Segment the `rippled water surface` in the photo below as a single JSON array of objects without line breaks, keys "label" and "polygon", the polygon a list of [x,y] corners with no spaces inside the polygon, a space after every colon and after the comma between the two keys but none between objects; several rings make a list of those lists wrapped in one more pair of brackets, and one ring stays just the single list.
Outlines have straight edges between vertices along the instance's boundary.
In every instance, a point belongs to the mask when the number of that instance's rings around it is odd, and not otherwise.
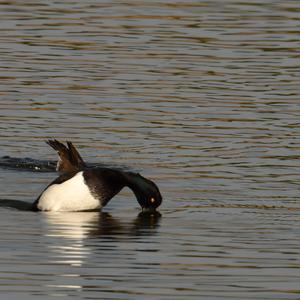
[{"label": "rippled water surface", "polygon": [[[299,47],[300,1],[168,1],[60,1],[0,1],[0,142],[0,179],[0,299],[136,299],[186,300],[195,299],[300,299],[300,207],[299,190],[300,168],[300,100],[299,96],[300,60]],[[43,188],[57,176],[53,169],[57,154],[43,142],[49,138],[72,140],[88,163],[116,166],[137,171],[154,180],[161,189],[164,199],[158,214],[142,215],[132,193],[125,189],[101,212],[59,213],[34,213],[26,210],[26,204],[33,202]]]}]

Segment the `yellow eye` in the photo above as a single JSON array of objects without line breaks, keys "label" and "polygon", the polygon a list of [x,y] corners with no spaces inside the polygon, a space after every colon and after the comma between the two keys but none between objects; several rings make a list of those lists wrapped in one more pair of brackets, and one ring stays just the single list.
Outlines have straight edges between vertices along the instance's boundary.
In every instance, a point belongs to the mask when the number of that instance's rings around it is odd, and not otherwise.
[{"label": "yellow eye", "polygon": [[155,198],[152,197],[150,200],[151,203],[154,203],[155,202]]}]

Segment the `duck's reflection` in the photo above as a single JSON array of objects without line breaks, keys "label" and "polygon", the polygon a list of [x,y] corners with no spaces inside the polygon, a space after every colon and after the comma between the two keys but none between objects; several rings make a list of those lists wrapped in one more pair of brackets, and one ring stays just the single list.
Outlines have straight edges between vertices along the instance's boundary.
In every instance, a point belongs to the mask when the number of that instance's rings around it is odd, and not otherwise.
[{"label": "duck's reflection", "polygon": [[[135,218],[131,219],[127,217],[117,218],[106,212],[96,211],[92,211],[88,212],[39,212],[38,215],[42,215],[43,219],[49,227],[46,236],[61,236],[67,238],[88,238],[89,236],[116,235],[150,235],[155,233],[155,229],[158,227],[161,215],[158,211],[150,211],[140,212]],[[0,199],[0,207],[11,208],[21,211],[31,211],[32,204],[25,201],[17,200],[12,200]]]},{"label": "duck's reflection", "polygon": [[129,221],[121,221],[118,219],[113,217],[108,213],[103,213],[99,214],[98,226],[93,228],[96,230],[91,231],[89,235],[98,236],[113,236],[117,237],[119,235],[126,235],[130,236],[135,235],[151,235],[155,234],[157,228],[158,228],[161,215],[159,212],[155,211],[155,212],[148,213],[140,212],[133,220]]},{"label": "duck's reflection", "polygon": [[46,223],[45,237],[51,240],[47,247],[56,263],[61,263],[73,266],[81,266],[86,260],[88,256],[101,250],[102,255],[105,249],[118,249],[119,241],[124,241],[124,237],[129,239],[133,236],[137,236],[141,237],[155,234],[157,228],[158,228],[161,215],[159,212],[146,213],[140,213],[134,218],[130,220],[122,218],[119,219],[106,212],[64,212],[56,213],[43,213],[43,219]]},{"label": "duck's reflection", "polygon": [[161,214],[157,211],[152,211],[154,212],[140,212],[137,216],[133,223],[134,226],[132,228],[132,234],[139,235],[153,234],[159,226],[159,222],[161,218]]},{"label": "duck's reflection", "polygon": [[44,213],[46,222],[49,227],[48,236],[59,236],[71,239],[73,238],[78,239],[86,239],[90,237],[113,236],[126,235],[130,236],[135,235],[150,235],[155,234],[157,228],[158,228],[161,215],[158,211],[150,212],[141,212],[132,220],[121,220],[106,212],[96,212],[74,212]]}]

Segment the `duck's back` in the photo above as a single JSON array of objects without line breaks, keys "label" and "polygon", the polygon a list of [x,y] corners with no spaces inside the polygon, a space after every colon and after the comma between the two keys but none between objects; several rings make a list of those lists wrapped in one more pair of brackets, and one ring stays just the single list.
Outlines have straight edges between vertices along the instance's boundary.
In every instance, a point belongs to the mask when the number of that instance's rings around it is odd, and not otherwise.
[{"label": "duck's back", "polygon": [[112,199],[115,195],[119,193],[121,189],[125,186],[125,179],[121,171],[108,168],[95,168],[93,169],[88,169],[83,172],[84,180],[93,196],[100,201],[102,207],[106,205],[110,199]]}]

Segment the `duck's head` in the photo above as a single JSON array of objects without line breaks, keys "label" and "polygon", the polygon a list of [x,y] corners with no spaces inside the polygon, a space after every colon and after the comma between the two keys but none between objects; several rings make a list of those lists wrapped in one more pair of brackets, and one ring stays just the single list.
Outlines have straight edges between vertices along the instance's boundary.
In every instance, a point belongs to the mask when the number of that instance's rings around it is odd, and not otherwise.
[{"label": "duck's head", "polygon": [[152,181],[144,177],[139,174],[131,173],[132,174],[131,179],[131,187],[143,211],[149,211],[154,210],[161,205],[162,201],[162,197],[158,188],[156,184]]},{"label": "duck's head", "polygon": [[158,188],[155,184],[155,183],[149,180],[148,184],[148,188],[146,192],[138,197],[137,196],[137,200],[142,208],[143,211],[155,210],[157,208],[161,205],[162,201],[162,197]]}]

